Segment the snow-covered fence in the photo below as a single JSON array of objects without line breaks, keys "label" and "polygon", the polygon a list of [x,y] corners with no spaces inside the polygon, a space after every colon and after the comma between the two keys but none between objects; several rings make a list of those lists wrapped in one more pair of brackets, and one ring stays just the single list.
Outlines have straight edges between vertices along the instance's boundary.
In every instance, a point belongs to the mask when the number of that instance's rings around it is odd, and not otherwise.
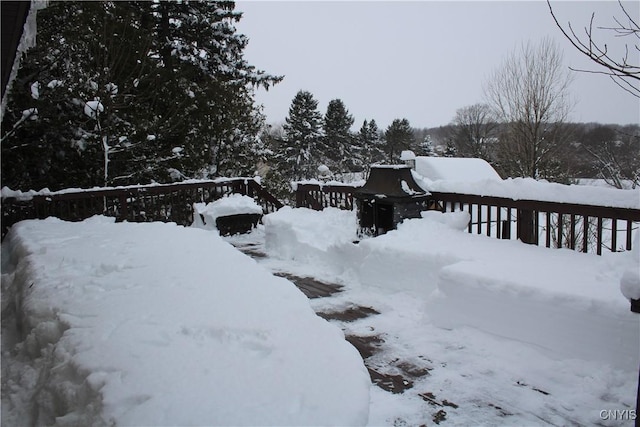
[{"label": "snow-covered fence", "polygon": [[[640,209],[613,207],[534,200],[517,200],[509,198],[444,192],[431,192],[433,200],[441,211],[463,210],[469,213],[471,218],[467,229],[469,233],[483,234],[501,239],[518,239],[524,242],[554,248],[568,248],[584,252],[594,252],[600,255],[604,249],[614,252],[621,250],[631,250],[634,235],[640,227]],[[353,201],[352,194],[356,187],[335,185],[299,184],[296,191],[297,206],[320,210],[328,206],[346,209],[353,209]]]},{"label": "snow-covered fence", "polygon": [[193,221],[193,204],[199,202],[211,202],[228,194],[237,193],[253,197],[262,206],[264,213],[270,213],[282,207],[282,203],[269,193],[252,178],[232,178],[201,181],[195,180],[172,184],[159,184],[104,188],[82,189],[69,189],[56,192],[45,191],[25,193],[2,189],[2,238],[6,233],[9,227],[18,222],[25,219],[45,218],[51,216],[70,221],[79,221],[95,215],[104,215],[116,217],[119,221],[142,222],[153,221],[174,222],[181,225],[190,225]]},{"label": "snow-covered fence", "polygon": [[327,207],[335,207],[348,210],[354,209],[353,196],[353,192],[356,187],[349,185],[302,183],[298,183],[296,187],[296,206],[310,208],[316,210],[321,210]]}]

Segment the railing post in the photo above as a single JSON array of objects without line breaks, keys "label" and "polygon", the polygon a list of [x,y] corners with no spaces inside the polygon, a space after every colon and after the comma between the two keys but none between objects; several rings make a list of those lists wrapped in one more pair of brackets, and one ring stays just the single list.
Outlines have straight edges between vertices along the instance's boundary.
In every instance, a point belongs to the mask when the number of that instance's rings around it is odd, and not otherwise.
[{"label": "railing post", "polygon": [[523,243],[532,244],[536,243],[535,240],[533,215],[533,211],[529,210],[522,209],[518,209],[517,228],[517,236]]},{"label": "railing post", "polygon": [[299,183],[296,189],[296,207],[299,208],[306,207],[304,206],[305,192],[300,188],[300,184]]}]

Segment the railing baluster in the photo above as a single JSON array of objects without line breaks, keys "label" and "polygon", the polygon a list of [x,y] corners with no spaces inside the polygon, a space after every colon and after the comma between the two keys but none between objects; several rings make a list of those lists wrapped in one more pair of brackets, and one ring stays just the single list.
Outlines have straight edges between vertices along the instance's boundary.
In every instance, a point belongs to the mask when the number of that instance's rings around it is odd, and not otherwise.
[{"label": "railing baluster", "polygon": [[596,237],[597,243],[597,254],[600,255],[602,254],[602,247],[603,227],[603,218],[598,216],[597,221],[597,239]]},{"label": "railing baluster", "polygon": [[563,214],[559,212],[558,217],[558,223],[557,230],[558,228],[557,235],[558,235],[557,240],[557,247],[562,249],[563,245]]},{"label": "railing baluster", "polygon": [[576,217],[575,214],[571,214],[570,217],[570,223],[571,221],[570,228],[570,248],[575,251],[576,243],[575,225],[575,221]]},{"label": "railing baluster", "polygon": [[583,217],[583,245],[582,252],[587,253],[588,251],[588,243],[589,223],[589,218],[586,214]]},{"label": "railing baluster", "polygon": [[612,220],[611,218],[611,252],[616,252],[617,250],[617,219],[613,218]]},{"label": "railing baluster", "polygon": [[633,223],[631,220],[627,220],[626,224],[626,250],[628,251],[632,250],[632,227]]},{"label": "railing baluster", "polygon": [[551,218],[552,213],[550,212],[545,212],[546,218],[546,247],[549,248],[551,247],[552,234],[551,231],[552,231]]}]

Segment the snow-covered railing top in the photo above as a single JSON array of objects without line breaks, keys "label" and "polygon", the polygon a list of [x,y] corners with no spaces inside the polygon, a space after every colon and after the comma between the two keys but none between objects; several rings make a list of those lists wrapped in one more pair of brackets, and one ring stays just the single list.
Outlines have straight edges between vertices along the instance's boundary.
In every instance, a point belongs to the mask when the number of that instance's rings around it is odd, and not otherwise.
[{"label": "snow-covered railing top", "polygon": [[529,178],[510,178],[503,180],[495,180],[487,179],[474,182],[462,181],[429,180],[414,172],[414,178],[419,185],[427,191],[432,192],[451,193],[508,198],[514,200],[528,200],[596,206],[632,209],[640,209],[640,189],[625,190],[610,188],[581,185],[568,185],[539,181]]},{"label": "snow-covered railing top", "polygon": [[107,193],[115,191],[130,190],[159,189],[169,189],[173,187],[179,188],[185,185],[218,185],[233,182],[244,182],[245,184],[250,181],[254,181],[259,184],[259,177],[239,177],[233,178],[222,177],[211,180],[203,179],[191,179],[173,183],[160,183],[142,184],[122,186],[82,188],[68,188],[56,191],[51,191],[47,188],[36,191],[36,190],[23,191],[19,190],[13,190],[5,186],[0,191],[0,195],[2,199],[11,198],[22,201],[27,201],[39,196],[55,196],[68,194],[89,193]]},{"label": "snow-covered railing top", "polygon": [[316,179],[309,179],[307,180],[303,180],[291,182],[291,186],[294,192],[297,191],[299,185],[315,185],[321,188],[342,187],[348,188],[357,187],[361,187],[365,184],[366,180],[358,180],[353,182],[347,183],[342,182],[334,180],[325,181],[321,181]]},{"label": "snow-covered railing top", "polygon": [[284,205],[267,191],[253,178],[219,178],[214,180],[194,180],[169,184],[157,184],[85,189],[67,189],[53,192],[48,190],[22,192],[2,188],[2,232],[3,238],[11,224],[26,219],[45,218],[49,216],[55,216],[61,219],[73,221],[82,220],[95,215],[104,215],[116,217],[120,221],[140,222],[151,221],[174,222],[181,225],[192,225],[194,204],[211,202],[229,194],[241,194],[253,197],[267,214],[280,208]]}]

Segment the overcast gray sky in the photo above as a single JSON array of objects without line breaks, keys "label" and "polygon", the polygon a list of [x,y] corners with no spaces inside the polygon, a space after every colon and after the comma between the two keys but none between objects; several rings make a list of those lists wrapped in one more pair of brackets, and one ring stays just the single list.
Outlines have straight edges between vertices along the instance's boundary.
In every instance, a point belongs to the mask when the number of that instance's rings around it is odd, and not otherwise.
[{"label": "overcast gray sky", "polygon": [[[447,124],[453,119],[456,109],[483,101],[482,87],[489,75],[511,51],[527,40],[536,42],[547,36],[554,38],[563,50],[567,67],[598,69],[570,45],[555,26],[545,1],[474,2],[442,1],[383,2],[379,1],[332,2],[322,1],[236,1],[236,10],[244,12],[243,18],[237,25],[238,31],[251,39],[244,55],[250,64],[268,72],[285,76],[284,80],[267,92],[260,90],[255,98],[263,105],[269,123],[283,122],[293,98],[300,89],[310,91],[319,102],[319,110],[324,115],[329,100],[340,98],[355,118],[354,128],[359,128],[363,120],[375,119],[381,129],[386,128],[394,118],[407,118],[413,127],[433,127]],[[640,122],[640,102],[602,75],[576,73],[572,89],[575,107],[571,116],[572,121],[628,124]],[[576,29],[584,28],[594,11],[597,25],[613,25],[612,16],[622,17],[617,1],[552,1],[554,10],[562,24],[570,20]],[[624,2],[633,17],[639,20],[639,2]],[[631,63],[640,63],[637,51]]]}]

